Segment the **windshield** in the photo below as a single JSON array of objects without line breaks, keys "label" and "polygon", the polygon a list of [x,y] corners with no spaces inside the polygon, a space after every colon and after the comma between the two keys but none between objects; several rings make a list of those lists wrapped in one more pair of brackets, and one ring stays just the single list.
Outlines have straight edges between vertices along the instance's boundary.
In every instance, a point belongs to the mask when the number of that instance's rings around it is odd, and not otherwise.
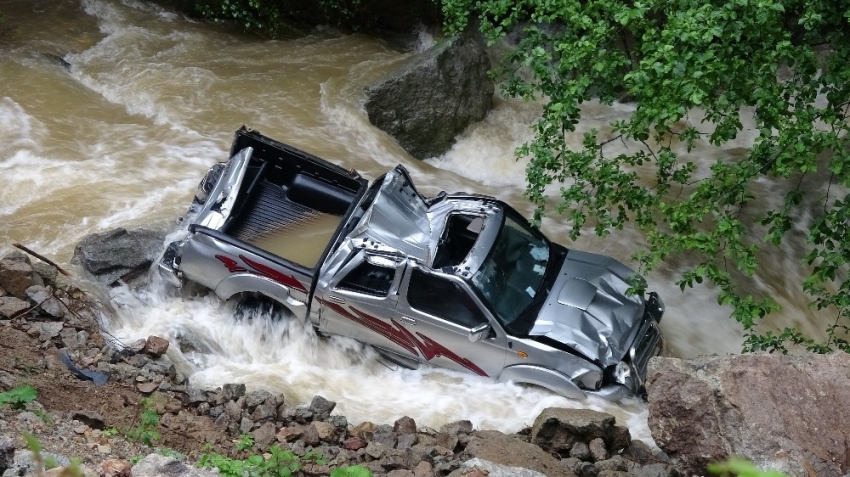
[{"label": "windshield", "polygon": [[472,283],[480,292],[493,312],[504,327],[509,327],[533,301],[543,282],[550,255],[550,248],[547,240],[538,232],[507,214],[503,225],[486,260],[472,278]]}]

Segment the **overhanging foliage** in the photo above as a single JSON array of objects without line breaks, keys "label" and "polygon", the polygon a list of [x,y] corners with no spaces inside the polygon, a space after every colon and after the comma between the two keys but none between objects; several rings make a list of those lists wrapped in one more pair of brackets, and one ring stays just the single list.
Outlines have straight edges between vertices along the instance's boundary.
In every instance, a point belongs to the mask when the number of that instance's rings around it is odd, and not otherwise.
[{"label": "overhanging foliage", "polygon": [[[850,350],[846,337],[850,316],[850,282],[848,276],[850,205],[845,193],[850,183],[850,155],[847,118],[850,98],[850,2],[829,0],[716,0],[712,1],[662,0],[634,1],[608,0],[442,0],[448,31],[461,31],[472,20],[492,41],[519,30],[519,41],[496,71],[508,96],[544,99],[543,114],[534,126],[534,138],[516,151],[519,158],[528,158],[526,195],[537,204],[535,219],[552,209],[569,217],[575,239],[586,224],[602,237],[630,222],[646,232],[648,247],[635,256],[643,274],[676,255],[688,254],[692,264],[678,282],[683,289],[706,280],[719,288],[719,303],[732,305],[732,315],[746,330],[745,350],[786,351],[790,342],[814,351]],[[757,324],[779,305],[769,296],[751,296],[738,287],[758,270],[760,248],[779,244],[794,228],[808,236],[807,264],[812,272],[801,285],[819,308],[834,308],[838,319],[826,330],[828,339],[821,343],[791,328],[759,334]],[[612,134],[603,140],[597,130],[585,134],[581,147],[571,147],[569,140],[582,116],[580,105],[596,98],[607,105],[625,96],[637,106],[627,119],[611,123]],[[755,140],[742,157],[720,159],[707,170],[701,170],[681,154],[699,144],[721,146],[741,135],[745,122],[754,124]],[[783,195],[780,205],[752,215],[753,204],[765,201],[754,193],[754,185],[765,178],[782,186],[774,192]],[[628,141],[640,147],[627,154],[610,147],[611,141]],[[810,177],[824,178],[824,185],[813,193],[803,186]],[[561,192],[554,201],[548,192],[555,183]],[[637,167],[653,172],[638,175]]]}]

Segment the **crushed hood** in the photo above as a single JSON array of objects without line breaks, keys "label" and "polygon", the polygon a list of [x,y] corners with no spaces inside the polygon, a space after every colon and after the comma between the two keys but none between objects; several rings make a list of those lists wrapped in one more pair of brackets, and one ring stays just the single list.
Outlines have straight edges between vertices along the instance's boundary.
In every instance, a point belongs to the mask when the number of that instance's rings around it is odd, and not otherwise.
[{"label": "crushed hood", "polygon": [[625,296],[629,285],[626,280],[635,273],[623,264],[610,257],[572,250],[568,254],[551,291],[528,335],[535,336],[544,336],[566,345],[606,366],[618,363],[626,354],[638,330],[644,308],[644,298],[635,295]]}]

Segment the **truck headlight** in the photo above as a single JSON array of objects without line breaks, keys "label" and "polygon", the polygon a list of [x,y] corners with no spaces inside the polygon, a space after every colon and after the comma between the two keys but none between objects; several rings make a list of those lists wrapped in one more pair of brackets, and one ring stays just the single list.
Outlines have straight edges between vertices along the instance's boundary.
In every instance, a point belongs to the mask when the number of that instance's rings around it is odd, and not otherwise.
[{"label": "truck headlight", "polygon": [[624,361],[620,361],[615,367],[613,375],[615,381],[631,389],[634,387],[634,374],[631,365]]}]

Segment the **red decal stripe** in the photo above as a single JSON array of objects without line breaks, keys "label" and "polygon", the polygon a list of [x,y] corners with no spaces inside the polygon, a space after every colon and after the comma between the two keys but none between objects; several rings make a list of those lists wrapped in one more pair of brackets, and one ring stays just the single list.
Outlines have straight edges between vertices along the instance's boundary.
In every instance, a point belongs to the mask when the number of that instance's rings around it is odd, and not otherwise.
[{"label": "red decal stripe", "polygon": [[420,333],[416,333],[423,339],[420,342],[420,349],[427,360],[431,360],[432,357],[437,356],[442,356],[455,362],[467,369],[482,376],[487,376],[487,374],[480,368],[469,360],[470,359],[463,358],[426,336]]},{"label": "red decal stripe", "polygon": [[221,261],[224,265],[231,273],[238,272],[243,272],[248,270],[242,267],[233,259],[229,257],[222,255],[215,255],[215,259],[216,258]]},{"label": "red decal stripe", "polygon": [[240,258],[255,271],[261,275],[278,282],[306,293],[309,291],[299,281],[292,276],[287,275],[267,266],[249,259],[243,255],[239,255]]},{"label": "red decal stripe", "polygon": [[428,362],[435,357],[442,356],[481,376],[488,376],[483,370],[468,359],[461,357],[430,338],[420,333],[416,333],[421,339],[417,338],[403,326],[391,319],[389,324],[377,318],[352,307],[350,311],[341,305],[318,299],[321,304],[331,309],[337,313],[379,334],[413,354],[421,354]]}]

